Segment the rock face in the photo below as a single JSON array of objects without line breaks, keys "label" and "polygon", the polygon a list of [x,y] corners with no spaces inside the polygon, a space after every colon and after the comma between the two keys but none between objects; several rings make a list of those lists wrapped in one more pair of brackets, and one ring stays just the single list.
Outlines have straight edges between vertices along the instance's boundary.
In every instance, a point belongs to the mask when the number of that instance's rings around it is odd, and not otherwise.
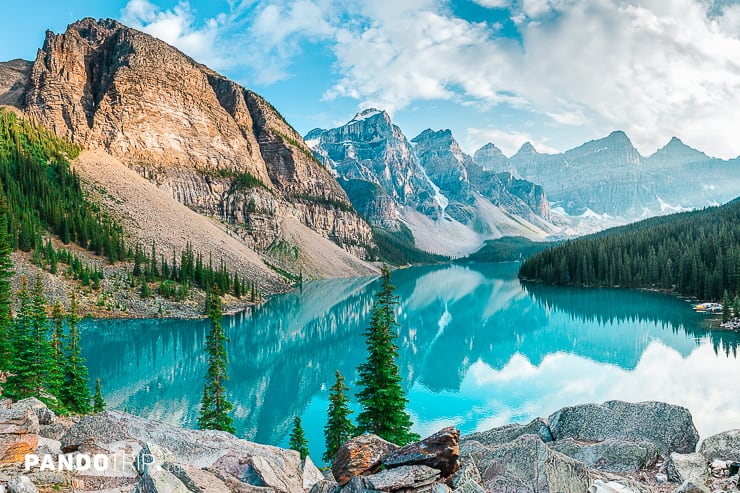
[{"label": "rock face", "polygon": [[[614,132],[607,137],[589,142],[562,154],[539,154],[530,143],[526,144],[509,160],[513,173],[525,179],[542,185],[552,203],[573,215],[579,215],[590,210],[598,214],[607,214],[629,220],[674,211],[680,208],[696,208],[729,201],[740,194],[740,171],[737,160],[725,161],[709,157],[674,138],[650,157],[641,156],[623,132]],[[499,168],[506,169],[504,164],[498,163]]]},{"label": "rock face", "polygon": [[591,480],[587,466],[547,447],[537,435],[524,435],[509,443],[494,447],[481,446],[470,455],[480,471],[485,489],[491,493],[539,491],[545,493],[582,493],[589,488]]},{"label": "rock face", "polygon": [[740,429],[737,429],[717,434],[707,438],[703,441],[699,452],[711,462],[716,459],[736,461],[740,462]]},{"label": "rock face", "polygon": [[685,481],[704,481],[708,477],[707,458],[700,453],[682,454],[676,453],[672,453],[665,462],[665,470],[668,480],[672,482],[681,483]]},{"label": "rock face", "polygon": [[0,62],[0,105],[7,105],[20,108],[23,104],[23,96],[30,77],[32,63],[24,60],[17,59],[7,62]]},{"label": "rock face", "polygon": [[569,439],[561,439],[548,444],[552,449],[586,464],[592,469],[614,473],[633,473],[654,465],[657,459],[657,448],[650,442],[638,442],[609,439],[595,443],[584,443]]},{"label": "rock face", "polygon": [[591,404],[564,408],[549,417],[550,429],[555,440],[569,438],[582,441],[599,442],[609,439],[629,441],[642,441],[652,443],[664,457],[672,452],[687,453],[695,452],[699,437],[689,411],[682,407],[659,402],[630,403],[619,401],[610,401],[601,405]]},{"label": "rock face", "polygon": [[382,461],[383,465],[390,468],[406,465],[424,465],[439,470],[445,478],[456,471],[459,454],[460,456],[459,445],[460,431],[452,427],[448,427],[421,441],[410,444],[384,457]]},{"label": "rock face", "polygon": [[339,448],[335,456],[332,466],[332,472],[337,482],[341,485],[346,485],[354,476],[372,474],[378,471],[382,464],[382,458],[400,447],[372,434],[365,434],[352,439]]},{"label": "rock face", "polygon": [[507,425],[489,430],[468,435],[461,438],[463,442],[474,441],[486,446],[498,446],[512,441],[524,435],[534,435],[538,436],[545,442],[551,442],[553,439],[548,425],[540,418],[536,418],[526,425],[514,424]]},{"label": "rock face", "polygon": [[[347,196],[332,175],[315,159],[301,137],[266,100],[214,72],[161,41],[112,20],[95,20],[87,18],[70,25],[64,34],[47,33],[44,45],[34,62],[24,91],[22,109],[54,132],[88,148],[105,149],[195,211],[233,223],[248,244],[263,252],[281,237],[281,218],[291,217],[360,257],[373,242],[369,226],[352,209]],[[4,85],[23,79],[23,68],[18,63],[20,75],[5,78]]]},{"label": "rock face", "polygon": [[38,445],[39,421],[31,406],[15,404],[9,408],[4,409],[0,408],[0,465],[22,462],[26,454],[34,453]]},{"label": "rock face", "polygon": [[505,157],[496,154],[495,146],[479,153],[482,163],[463,153],[449,130],[438,131],[427,130],[409,142],[385,111],[369,109],[358,114],[344,126],[328,130],[314,129],[304,138],[318,158],[334,170],[356,209],[374,226],[397,231],[401,222],[409,227],[419,248],[449,255],[453,249],[444,247],[444,241],[461,244],[461,237],[466,236],[469,243],[462,249],[475,250],[486,239],[509,235],[536,236],[550,230],[548,201],[541,187],[513,176],[511,166],[501,172],[491,163]]}]

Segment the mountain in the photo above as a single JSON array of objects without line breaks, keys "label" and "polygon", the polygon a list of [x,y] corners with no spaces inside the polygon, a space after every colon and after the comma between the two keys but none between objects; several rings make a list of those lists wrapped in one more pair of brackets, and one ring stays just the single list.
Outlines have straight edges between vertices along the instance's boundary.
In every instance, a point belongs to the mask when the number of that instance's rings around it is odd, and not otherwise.
[{"label": "mountain", "polygon": [[[370,226],[353,210],[348,196],[333,176],[317,161],[301,137],[265,99],[214,72],[161,41],[109,19],[97,21],[89,18],[71,24],[63,34],[46,33],[46,39],[34,62],[13,61],[0,65],[0,102],[13,105],[58,135],[86,149],[80,158],[86,159],[96,149],[113,159],[100,158],[100,168],[119,161],[153,183],[168,196],[202,215],[218,219],[230,235],[286,271],[311,275],[332,275],[331,265],[344,266],[344,275],[364,274],[375,270],[351,255],[339,257],[327,244],[332,243],[362,259],[374,248]],[[83,166],[92,182],[98,178],[94,166]]]},{"label": "mountain", "polygon": [[[595,216],[618,218],[622,223],[659,214],[702,207],[725,202],[740,194],[740,161],[721,161],[687,146],[675,137],[665,146],[649,157],[642,156],[623,132],[617,131],[602,139],[594,140],[561,154],[541,154],[528,142],[508,161],[514,173],[525,179],[542,185],[554,207],[560,208],[570,216]],[[500,158],[496,165],[503,169],[506,165]]]},{"label": "mountain", "polygon": [[384,110],[368,109],[357,114],[346,124],[333,129],[314,129],[305,136],[306,141],[320,160],[335,173],[356,209],[375,227],[393,231],[410,231],[418,248],[440,254],[457,256],[473,252],[487,239],[510,235],[523,235],[534,239],[546,237],[554,228],[549,222],[549,204],[541,187],[516,178],[510,173],[498,173],[485,167],[463,152],[449,130],[437,131],[427,130],[409,141]]}]

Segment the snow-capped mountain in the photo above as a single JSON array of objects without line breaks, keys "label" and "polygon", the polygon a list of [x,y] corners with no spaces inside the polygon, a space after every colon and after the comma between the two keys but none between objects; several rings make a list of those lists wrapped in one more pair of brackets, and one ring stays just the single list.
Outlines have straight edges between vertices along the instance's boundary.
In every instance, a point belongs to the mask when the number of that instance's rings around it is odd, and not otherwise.
[{"label": "snow-capped mountain", "polygon": [[482,165],[462,151],[449,130],[438,131],[426,130],[410,142],[384,111],[370,109],[359,113],[346,124],[335,129],[313,129],[304,139],[321,161],[335,173],[356,209],[374,226],[394,230],[404,226],[410,228],[419,249],[456,256],[474,251],[487,239],[508,235],[517,235],[543,239],[555,230],[549,222],[549,204],[541,187],[513,176],[511,172],[497,173],[486,160]]},{"label": "snow-capped mountain", "polygon": [[572,216],[609,217],[623,223],[650,216],[727,202],[740,195],[740,160],[725,161],[713,158],[686,145],[675,137],[665,146],[649,157],[642,156],[623,132],[617,131],[602,139],[592,141],[561,154],[551,155],[538,153],[530,143],[526,144],[509,160],[515,173],[525,179],[542,185],[553,206]]}]

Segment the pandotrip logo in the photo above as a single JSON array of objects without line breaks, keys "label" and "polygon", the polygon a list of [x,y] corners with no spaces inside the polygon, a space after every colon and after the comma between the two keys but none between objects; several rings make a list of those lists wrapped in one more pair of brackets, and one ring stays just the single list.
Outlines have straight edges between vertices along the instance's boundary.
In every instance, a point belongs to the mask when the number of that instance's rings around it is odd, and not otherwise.
[{"label": "pandotrip logo", "polygon": [[[92,455],[81,453],[75,454],[63,454],[59,455],[45,454],[41,455],[29,454],[25,455],[24,467],[26,472],[33,470],[62,472],[83,471],[93,471],[101,473],[117,473],[122,474],[132,470],[146,471],[152,468],[161,468],[155,464],[155,458],[149,454],[141,453],[136,455],[123,453],[109,454],[96,454]],[[5,493],[1,489],[0,493]]]}]

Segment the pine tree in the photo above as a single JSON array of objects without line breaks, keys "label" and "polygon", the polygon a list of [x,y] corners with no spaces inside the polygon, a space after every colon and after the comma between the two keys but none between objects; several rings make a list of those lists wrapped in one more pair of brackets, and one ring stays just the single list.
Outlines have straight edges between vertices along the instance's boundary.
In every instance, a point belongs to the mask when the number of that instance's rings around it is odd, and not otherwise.
[{"label": "pine tree", "polygon": [[56,409],[60,409],[56,400],[61,388],[63,380],[63,370],[58,366],[53,346],[49,336],[50,326],[47,314],[47,301],[44,295],[40,272],[37,276],[32,294],[32,316],[31,323],[33,344],[35,353],[30,378],[34,380],[34,395],[41,400],[46,402]]},{"label": "pine tree", "polygon": [[394,308],[399,299],[394,295],[394,287],[390,281],[390,273],[387,267],[383,265],[382,274],[382,288],[377,294],[372,313],[370,326],[365,332],[368,355],[367,361],[358,367],[358,384],[362,390],[356,395],[364,408],[358,416],[358,430],[363,433],[373,433],[395,444],[404,445],[419,439],[418,435],[411,432],[412,422],[405,408],[408,401],[401,386],[402,381],[396,361],[398,348],[394,342],[398,335]]},{"label": "pine tree", "polygon": [[96,384],[94,398],[93,412],[98,413],[102,412],[106,409],[106,404],[102,396],[101,382],[100,378],[96,378]]},{"label": "pine tree", "polygon": [[722,313],[722,322],[724,323],[730,320],[731,316],[731,302],[729,294],[726,290],[724,293],[722,304],[723,308]]},{"label": "pine tree", "polygon": [[88,414],[91,410],[90,402],[91,398],[88,385],[89,379],[88,371],[85,365],[85,361],[81,354],[80,337],[78,325],[79,319],[76,293],[72,292],[70,302],[70,309],[67,318],[69,329],[67,340],[67,363],[65,369],[65,383],[62,392],[62,400],[69,411],[79,414]]},{"label": "pine tree", "polygon": [[346,393],[350,389],[344,385],[344,379],[338,369],[336,372],[336,381],[330,390],[328,414],[328,418],[327,423],[324,429],[326,450],[322,458],[325,464],[332,464],[337,451],[345,442],[352,438],[355,428],[349,417],[352,413],[349,407],[349,400]]},{"label": "pine tree", "polygon": [[6,371],[10,370],[10,364],[13,358],[11,334],[12,320],[12,287],[10,282],[14,272],[11,256],[12,251],[10,238],[8,232],[8,226],[7,205],[4,199],[0,198],[0,372]]},{"label": "pine tree", "polygon": [[205,379],[204,391],[198,423],[200,428],[218,430],[234,433],[233,419],[229,414],[233,407],[227,399],[224,384],[228,379],[227,369],[228,363],[228,356],[225,345],[228,340],[225,335],[221,322],[222,316],[222,311],[220,293],[217,287],[213,287],[209,297],[208,315],[211,322],[211,328],[206,341],[206,351],[208,355],[208,367]]},{"label": "pine tree", "polygon": [[309,454],[308,443],[303,429],[301,423],[301,419],[299,416],[294,419],[294,426],[289,438],[289,448],[298,451],[300,454],[301,460],[305,460]]},{"label": "pine tree", "polygon": [[31,336],[31,325],[32,315],[31,296],[29,291],[27,278],[24,274],[21,279],[21,288],[18,294],[19,310],[12,326],[11,332],[12,360],[10,364],[10,372],[3,390],[3,394],[12,399],[19,400],[34,395],[33,378],[29,378],[32,372],[34,353],[33,340]]}]

